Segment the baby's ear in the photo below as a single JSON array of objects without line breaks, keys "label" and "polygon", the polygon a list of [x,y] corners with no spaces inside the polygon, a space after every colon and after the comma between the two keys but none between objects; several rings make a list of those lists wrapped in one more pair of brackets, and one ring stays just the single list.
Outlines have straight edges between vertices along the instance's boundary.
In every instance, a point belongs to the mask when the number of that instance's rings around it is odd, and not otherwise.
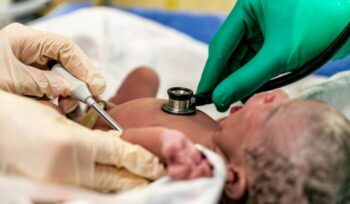
[{"label": "baby's ear", "polygon": [[247,182],[246,173],[242,168],[232,164],[227,165],[228,171],[228,176],[225,187],[225,194],[230,198],[233,200],[240,200],[245,194],[247,190]]}]

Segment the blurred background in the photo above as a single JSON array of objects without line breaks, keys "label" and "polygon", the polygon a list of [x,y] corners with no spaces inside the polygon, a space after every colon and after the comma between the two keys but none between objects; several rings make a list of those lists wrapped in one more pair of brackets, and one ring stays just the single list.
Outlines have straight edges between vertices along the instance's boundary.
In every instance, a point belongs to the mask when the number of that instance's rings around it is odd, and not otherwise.
[{"label": "blurred background", "polygon": [[172,11],[184,11],[218,13],[226,13],[231,10],[236,1],[237,0],[79,0],[10,0],[0,0],[0,6],[1,24],[2,26],[12,20],[24,22],[34,19],[47,14],[57,8],[64,5],[66,6],[70,4],[72,5],[83,4],[113,6],[125,8],[137,8],[160,9]]},{"label": "blurred background", "polygon": [[98,6],[106,6],[121,9],[142,17],[162,24],[189,35],[195,39],[205,43],[209,42],[218,28],[222,23],[227,14],[235,4],[236,0],[0,0],[0,28],[1,28],[12,22],[19,22],[25,24],[37,20],[41,20],[56,16],[60,16],[84,8]]},{"label": "blurred background", "polygon": [[[135,15],[155,22],[180,32],[192,38],[205,44],[209,43],[225,19],[228,13],[234,6],[237,0],[0,0],[0,28],[1,28],[14,21],[26,24],[30,22],[44,21],[51,18],[63,16],[83,8],[90,8],[98,6],[108,6],[106,7],[121,9]],[[316,74],[330,76],[335,69],[333,65],[328,68],[319,70]],[[343,65],[336,65],[342,69],[345,69]]]},{"label": "blurred background", "polygon": [[[98,6],[104,6],[123,10],[135,15],[161,24],[184,34],[203,43],[208,44],[222,24],[230,10],[233,8],[237,0],[0,0],[0,28],[1,28],[12,22],[19,22],[25,24],[31,22],[44,21],[51,18],[63,16],[83,8],[90,8]],[[316,73],[329,76],[329,71],[323,72],[323,68]]]},{"label": "blurred background", "polygon": [[139,6],[153,8],[160,8],[172,10],[186,10],[193,11],[216,12],[227,12],[231,9],[235,2],[235,0],[115,0],[111,2],[118,4],[122,6]]}]

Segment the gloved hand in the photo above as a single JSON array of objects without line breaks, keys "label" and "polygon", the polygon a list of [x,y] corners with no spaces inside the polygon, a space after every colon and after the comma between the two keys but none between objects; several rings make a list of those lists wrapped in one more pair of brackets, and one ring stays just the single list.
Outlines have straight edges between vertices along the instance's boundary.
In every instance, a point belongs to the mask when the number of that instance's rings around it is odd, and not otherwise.
[{"label": "gloved hand", "polygon": [[[344,0],[321,1],[317,0],[286,0],[282,1],[270,0],[238,0],[236,5],[211,43],[209,49],[209,55],[197,90],[197,94],[213,92],[212,99],[219,111],[226,111],[231,104],[251,94],[273,77],[301,66],[313,59],[324,51],[337,37],[350,21],[350,1]],[[349,48],[345,48],[337,58],[342,57],[350,52]]]},{"label": "gloved hand", "polygon": [[136,145],[129,144],[118,137],[119,132],[113,131],[108,132],[98,131],[92,131],[77,124],[67,119],[55,110],[51,108],[29,99],[5,92],[0,90],[0,165],[1,173],[10,174],[22,175],[41,180],[57,182],[82,186],[102,191],[123,190],[145,184],[150,180],[156,179],[163,175],[164,167],[160,163],[159,159],[141,147]]},{"label": "gloved hand", "polygon": [[[0,89],[10,92],[22,95],[30,96],[54,98],[58,96],[69,96],[71,93],[70,83],[61,76],[53,72],[47,71],[47,63],[51,60],[57,60],[70,72],[76,77],[87,83],[93,95],[99,95],[105,90],[105,81],[101,74],[90,61],[86,55],[70,40],[62,36],[51,33],[38,31],[14,22],[0,31]],[[65,102],[65,104],[73,104]]]}]

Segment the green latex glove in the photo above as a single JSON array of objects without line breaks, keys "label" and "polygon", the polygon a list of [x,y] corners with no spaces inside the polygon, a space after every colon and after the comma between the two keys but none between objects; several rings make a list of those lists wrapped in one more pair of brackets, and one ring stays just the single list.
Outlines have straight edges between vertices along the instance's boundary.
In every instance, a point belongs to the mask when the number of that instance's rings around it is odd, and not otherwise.
[{"label": "green latex glove", "polygon": [[[212,99],[219,111],[226,111],[231,104],[251,94],[270,79],[282,73],[290,71],[303,65],[323,52],[337,37],[344,29],[350,21],[350,0],[238,0],[236,5],[211,43],[209,49],[209,55],[197,90],[197,94],[213,92]],[[343,49],[339,58],[350,51],[349,49]]]}]

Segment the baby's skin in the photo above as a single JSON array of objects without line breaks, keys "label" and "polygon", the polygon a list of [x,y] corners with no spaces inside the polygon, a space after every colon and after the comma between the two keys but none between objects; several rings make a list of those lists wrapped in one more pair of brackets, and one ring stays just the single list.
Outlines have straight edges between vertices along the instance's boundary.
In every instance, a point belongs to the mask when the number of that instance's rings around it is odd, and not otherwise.
[{"label": "baby's skin", "polygon": [[[159,84],[159,79],[157,75],[153,70],[146,67],[141,67],[136,69],[128,75],[114,97],[110,98],[110,102],[116,104],[106,111],[125,129],[152,127],[160,127],[180,131],[183,137],[172,138],[178,140],[190,140],[188,147],[194,148],[194,144],[200,144],[218,154],[224,159],[227,164],[239,154],[234,150],[245,147],[244,142],[257,141],[266,121],[263,117],[277,108],[291,101],[286,93],[280,90],[277,90],[270,93],[261,93],[250,98],[244,106],[235,106],[231,107],[230,115],[222,120],[216,121],[204,113],[198,110],[195,115],[183,116],[169,114],[161,110],[162,104],[166,103],[166,100],[155,98]],[[129,134],[129,137],[124,134],[123,138],[129,142],[141,145],[161,158],[169,158],[169,156],[162,155],[161,147],[152,145],[160,139],[151,135],[147,138]],[[110,128],[103,120],[99,119],[94,128],[109,130]],[[234,180],[232,173],[228,173],[228,180]],[[251,139],[245,141],[247,135],[252,135]],[[178,148],[177,151],[185,151]]]},{"label": "baby's skin", "polygon": [[[156,127],[160,127],[174,130],[178,133],[168,134],[149,134],[146,136],[142,136],[134,134],[123,134],[122,138],[129,142],[143,146],[163,160],[168,166],[168,174],[174,179],[189,179],[211,175],[211,168],[209,163],[201,153],[195,148],[194,144],[200,144],[213,151],[213,136],[218,129],[218,123],[203,112],[199,111],[194,115],[188,116],[178,116],[165,113],[160,108],[162,104],[166,102],[165,100],[153,98],[142,98],[129,101],[119,105],[114,106],[106,111],[126,130],[135,128]],[[111,129],[103,120],[99,119],[94,128],[105,130]],[[167,135],[161,138],[157,135]]]},{"label": "baby's skin", "polygon": [[[153,98],[143,98],[137,99],[115,106],[107,111],[124,129],[132,128],[151,127],[163,127],[180,131],[186,135],[186,137],[196,144],[200,144],[210,149],[213,147],[213,136],[218,129],[218,123],[206,114],[200,111],[193,115],[187,116],[183,116],[168,114],[161,110],[161,105],[166,102],[166,100]],[[105,122],[99,119],[95,127],[96,128],[104,130],[109,130],[110,128]]]},{"label": "baby's skin", "polygon": [[[200,112],[192,116],[175,116],[164,113],[160,108],[165,101],[156,98],[160,80],[156,72],[152,69],[141,66],[132,71],[125,79],[115,95],[110,100],[110,102],[117,105],[108,110],[112,117],[118,121],[125,130],[122,136],[123,139],[129,142],[140,145],[144,147],[159,157],[167,166],[168,175],[174,179],[189,179],[204,176],[211,176],[211,167],[207,159],[196,149],[194,144],[201,144],[208,148],[212,149],[212,136],[217,128],[217,123],[205,114]],[[131,128],[157,127],[162,128],[167,134],[158,133],[158,134],[129,134]],[[100,119],[95,128],[107,130],[111,128]],[[170,129],[172,134],[168,133]]]}]

